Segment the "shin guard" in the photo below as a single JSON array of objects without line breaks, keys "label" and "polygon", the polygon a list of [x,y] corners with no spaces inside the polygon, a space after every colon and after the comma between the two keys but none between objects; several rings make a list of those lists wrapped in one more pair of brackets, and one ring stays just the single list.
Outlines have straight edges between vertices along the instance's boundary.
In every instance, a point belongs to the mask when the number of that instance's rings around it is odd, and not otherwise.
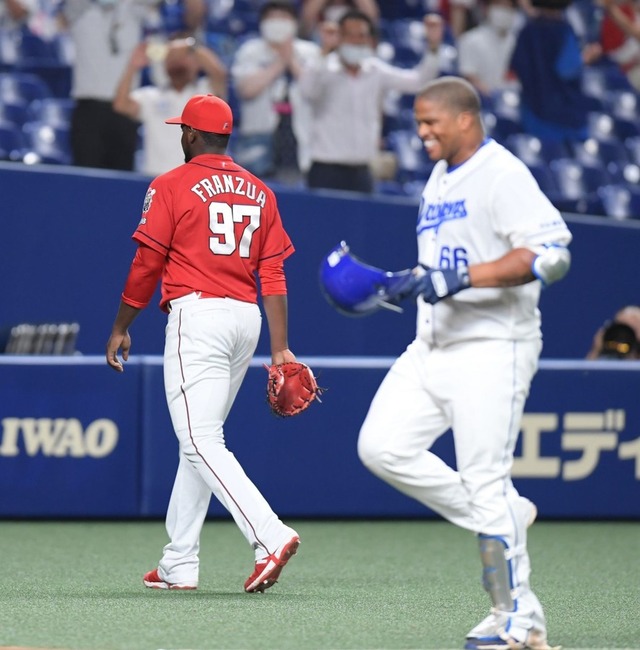
[{"label": "shin guard", "polygon": [[508,545],[502,537],[479,534],[478,539],[483,570],[483,586],[490,595],[494,608],[503,612],[515,612],[515,606],[513,590],[514,586],[511,562],[507,559],[508,551]]}]

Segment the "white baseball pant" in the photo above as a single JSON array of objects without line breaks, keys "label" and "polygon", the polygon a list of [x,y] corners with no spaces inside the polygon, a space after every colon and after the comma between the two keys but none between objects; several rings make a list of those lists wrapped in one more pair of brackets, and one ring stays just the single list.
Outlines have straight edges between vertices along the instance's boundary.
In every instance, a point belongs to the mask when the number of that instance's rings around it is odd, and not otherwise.
[{"label": "white baseball pant", "polygon": [[159,565],[164,581],[175,583],[198,584],[199,540],[212,492],[226,508],[255,552],[256,561],[266,558],[291,532],[279,519],[225,444],[223,425],[241,385],[257,345],[262,320],[258,305],[225,298],[199,298],[199,294],[194,293],[172,301],[166,329],[164,360],[164,378],[167,401],[174,429],[179,442],[179,463],[166,518],[166,526],[170,541],[164,548],[162,560]]},{"label": "white baseball pant", "polygon": [[[396,361],[384,379],[373,400],[359,436],[358,449],[361,460],[374,473],[404,493],[416,499],[453,523],[476,533],[513,537],[514,524],[510,506],[518,497],[510,477],[514,449],[531,380],[536,370],[541,345],[539,341],[488,340],[463,342],[442,348],[434,348],[417,338]],[[429,450],[434,442],[451,427],[453,431],[457,469],[450,467]]]}]

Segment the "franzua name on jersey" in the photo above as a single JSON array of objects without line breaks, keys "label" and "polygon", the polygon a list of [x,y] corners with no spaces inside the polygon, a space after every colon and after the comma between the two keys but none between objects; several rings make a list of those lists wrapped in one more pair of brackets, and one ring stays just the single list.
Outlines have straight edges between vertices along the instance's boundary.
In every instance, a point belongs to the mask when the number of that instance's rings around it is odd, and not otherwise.
[{"label": "franzua name on jersey", "polygon": [[245,178],[228,174],[215,174],[208,178],[203,178],[191,188],[191,191],[199,197],[204,202],[213,197],[219,194],[230,193],[241,195],[253,200],[263,208],[265,207],[266,199],[266,195],[264,191],[257,188],[255,184]]}]

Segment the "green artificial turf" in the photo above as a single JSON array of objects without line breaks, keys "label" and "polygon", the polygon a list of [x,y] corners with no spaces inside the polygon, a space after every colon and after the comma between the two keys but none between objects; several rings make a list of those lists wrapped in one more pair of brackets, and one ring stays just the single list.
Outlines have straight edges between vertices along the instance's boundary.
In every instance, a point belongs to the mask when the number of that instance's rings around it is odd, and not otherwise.
[{"label": "green artificial turf", "polygon": [[[243,593],[243,582],[252,570],[253,555],[235,525],[228,521],[207,521],[202,534],[200,586],[198,592],[168,592],[143,588],[141,574],[155,567],[167,538],[161,522],[0,522],[0,645],[77,650],[275,649],[279,650],[382,649],[462,649],[465,633],[488,613],[489,600],[480,583],[480,563],[474,536],[442,521],[329,522],[290,521],[303,538],[299,551],[282,574],[280,582],[262,595]],[[571,649],[640,648],[640,523],[572,523],[538,522],[529,531],[529,545],[533,566],[532,585],[546,609],[550,642]]]}]

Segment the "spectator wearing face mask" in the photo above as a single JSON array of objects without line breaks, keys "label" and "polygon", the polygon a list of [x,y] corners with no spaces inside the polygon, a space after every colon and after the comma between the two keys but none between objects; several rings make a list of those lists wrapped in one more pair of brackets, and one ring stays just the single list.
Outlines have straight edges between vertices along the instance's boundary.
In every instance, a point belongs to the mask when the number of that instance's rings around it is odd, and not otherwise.
[{"label": "spectator wearing face mask", "polygon": [[231,68],[232,85],[240,101],[239,110],[240,124],[233,146],[235,160],[256,175],[266,177],[308,169],[309,163],[308,143],[309,125],[309,110],[299,93],[297,82],[302,67],[321,57],[320,47],[316,44],[296,37],[298,26],[296,10],[293,4],[284,0],[270,0],[261,6],[259,18],[260,36],[247,41],[237,49]]},{"label": "spectator wearing face mask", "polygon": [[336,51],[329,54],[314,65],[305,67],[299,78],[300,90],[310,103],[312,111],[310,144],[312,164],[306,179],[309,188],[324,188],[371,193],[375,187],[371,167],[379,152],[382,124],[382,102],[386,92],[393,91],[409,94],[415,93],[429,81],[438,76],[440,60],[438,53],[441,45],[433,35],[439,33],[426,28],[426,51],[422,60],[416,68],[406,69],[392,66],[375,57],[375,28],[370,18],[360,11],[349,11],[340,20],[340,42]]},{"label": "spectator wearing face mask", "polygon": [[480,24],[460,35],[457,42],[459,74],[465,78],[484,96],[489,96],[492,92],[501,88],[507,83],[511,57],[516,41],[515,30],[518,14],[513,0],[487,0],[484,6],[484,18]]}]

